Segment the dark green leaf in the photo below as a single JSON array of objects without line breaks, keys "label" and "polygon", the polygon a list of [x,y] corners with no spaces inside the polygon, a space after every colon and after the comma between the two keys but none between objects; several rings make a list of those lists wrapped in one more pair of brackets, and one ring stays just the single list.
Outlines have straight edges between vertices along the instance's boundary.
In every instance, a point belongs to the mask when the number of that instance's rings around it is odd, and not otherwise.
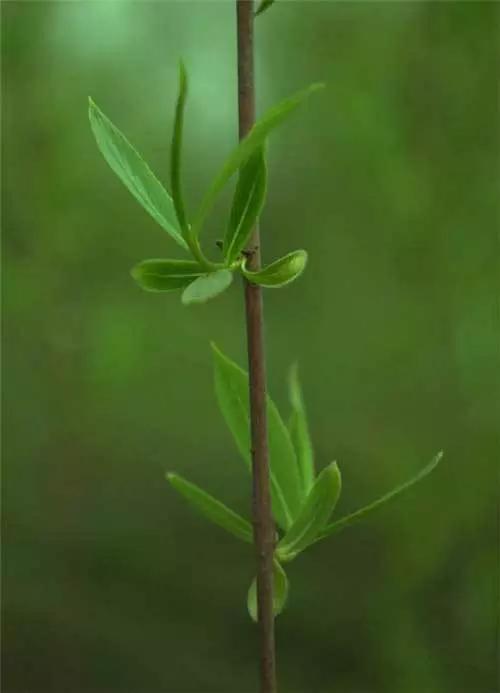
[{"label": "dark green leaf", "polygon": [[[272,504],[274,515],[278,524],[284,529],[289,528],[300,509],[304,496],[295,454],[288,432],[273,401],[268,396],[267,403],[269,450]],[[212,345],[214,356],[215,378],[215,390],[219,406],[238,448],[249,468],[251,468],[249,402],[249,385],[247,373]]]},{"label": "dark green leaf", "polygon": [[184,114],[185,103],[187,94],[187,77],[185,68],[182,61],[179,66],[179,92],[176,107],[171,152],[171,181],[172,195],[176,213],[184,239],[188,242],[189,232],[189,227],[186,216],[182,193],[181,180],[181,156]]},{"label": "dark green leaf", "polygon": [[267,111],[263,117],[259,120],[228,158],[203,199],[193,227],[193,235],[197,236],[202,224],[219,193],[228,181],[233,176],[264,142],[271,131],[281,124],[310,94],[325,85],[319,84],[314,84],[290,97]]},{"label": "dark green leaf", "polygon": [[265,199],[266,189],[266,168],[264,156],[264,147],[260,147],[241,168],[238,182],[235,191],[228,227],[224,241],[224,253],[226,262],[230,264],[236,260],[246,244],[262,208]]},{"label": "dark green leaf", "polygon": [[261,0],[261,1],[255,13],[255,17],[261,14],[266,10],[273,4],[275,0]]},{"label": "dark green leaf", "polygon": [[170,291],[187,287],[191,283],[205,272],[204,268],[196,262],[187,260],[163,259],[148,259],[137,264],[131,271],[131,275],[140,286],[147,291],[160,292]]},{"label": "dark green leaf", "polygon": [[241,270],[242,274],[251,282],[269,288],[279,288],[295,280],[304,270],[307,263],[307,254],[305,250],[298,250],[290,253],[257,272],[252,272],[246,269],[246,261],[242,262]]},{"label": "dark green leaf", "polygon": [[[286,574],[284,570],[277,560],[274,560],[273,565],[273,612],[275,616],[279,615],[283,610],[286,604],[289,590],[289,584]],[[257,593],[257,587],[255,578],[252,582],[247,595],[247,606],[250,616],[254,622],[258,622]]]},{"label": "dark green leaf", "polygon": [[424,478],[433,471],[443,456],[442,450],[431,461],[431,462],[418,472],[414,477],[390,491],[372,503],[328,525],[319,536],[318,540],[336,533],[362,519],[372,512],[376,510]]},{"label": "dark green leaf", "polygon": [[184,291],[182,295],[182,303],[186,305],[194,303],[203,303],[223,292],[231,284],[233,276],[231,271],[226,269],[222,269],[201,276],[191,283]]},{"label": "dark green leaf", "polygon": [[290,560],[297,554],[302,551],[315,540],[324,528],[338,500],[341,489],[341,478],[337,465],[334,461],[319,474],[299,514],[292,525],[278,545],[277,554],[282,561]]},{"label": "dark green leaf", "polygon": [[292,412],[289,424],[290,435],[295,448],[296,453],[303,486],[306,493],[309,493],[315,478],[313,445],[310,438],[308,425],[304,402],[298,374],[298,367],[295,363],[290,370],[289,381],[289,392],[292,408]]},{"label": "dark green leaf", "polygon": [[174,489],[179,492],[196,511],[215,524],[221,527],[233,535],[242,540],[249,543],[253,543],[253,533],[251,524],[232,510],[197,486],[187,481],[178,475],[173,473],[167,473],[167,479]]},{"label": "dark green leaf", "polygon": [[183,239],[179,227],[173,202],[171,198],[145,162],[124,136],[102,112],[93,101],[89,98],[89,116],[91,127],[100,151],[111,168],[132,194],[161,227],[162,226],[182,248],[187,249],[187,245]]}]

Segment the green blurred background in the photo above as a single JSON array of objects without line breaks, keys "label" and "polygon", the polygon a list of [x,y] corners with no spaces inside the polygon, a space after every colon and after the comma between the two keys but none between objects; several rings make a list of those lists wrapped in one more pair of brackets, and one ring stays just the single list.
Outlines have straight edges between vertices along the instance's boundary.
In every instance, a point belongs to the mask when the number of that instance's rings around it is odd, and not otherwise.
[{"label": "green blurred background", "polygon": [[[168,179],[168,154],[179,56],[184,56],[191,78],[186,127],[185,173],[191,210],[236,139],[235,17],[232,2],[5,2],[2,7],[4,422],[4,690],[9,693],[41,692],[248,693],[256,690],[256,630],[246,614],[245,595],[254,570],[252,551],[196,517],[164,482],[164,471],[174,468],[248,516],[250,481],[214,402],[209,339],[242,364],[246,362],[242,294],[238,285],[205,307],[182,308],[178,295],[147,295],[134,286],[128,269],[140,259],[173,255],[177,248],[116,179],[97,150],[86,119],[89,93],[163,178]],[[434,475],[371,520],[319,545],[290,566],[291,599],[277,623],[280,690],[286,693],[485,693],[495,689],[498,572],[496,510],[499,440],[498,297],[498,178],[499,128],[497,100],[499,4],[475,2],[385,3],[279,2],[257,21],[257,73],[260,111],[313,80],[329,84],[272,138],[269,157],[270,193],[262,223],[265,261],[298,247],[307,247],[311,259],[305,275],[288,289],[265,293],[270,391],[286,413],[286,373],[293,359],[300,363],[319,466],[337,458],[345,481],[338,514],[357,508],[415,472],[441,447],[447,454]],[[224,197],[205,234],[209,248],[220,235],[229,196]]]}]

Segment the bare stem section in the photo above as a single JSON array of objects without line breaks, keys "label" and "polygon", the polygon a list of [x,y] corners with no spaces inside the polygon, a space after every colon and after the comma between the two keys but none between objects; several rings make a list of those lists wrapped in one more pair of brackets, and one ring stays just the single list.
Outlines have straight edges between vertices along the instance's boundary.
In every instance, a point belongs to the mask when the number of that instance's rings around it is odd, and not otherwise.
[{"label": "bare stem section", "polygon": [[[260,661],[261,693],[276,693],[275,651],[273,601],[273,573],[274,525],[271,508],[266,399],[266,378],[263,329],[263,305],[261,288],[244,280],[248,353],[253,487],[252,510],[257,567],[257,598],[260,644]],[[239,122],[239,138],[243,138],[253,125],[255,118],[254,45],[254,0],[236,0],[237,18],[238,92]],[[258,226],[255,227],[248,249],[249,254],[248,267],[252,270],[260,269],[260,240]]]}]

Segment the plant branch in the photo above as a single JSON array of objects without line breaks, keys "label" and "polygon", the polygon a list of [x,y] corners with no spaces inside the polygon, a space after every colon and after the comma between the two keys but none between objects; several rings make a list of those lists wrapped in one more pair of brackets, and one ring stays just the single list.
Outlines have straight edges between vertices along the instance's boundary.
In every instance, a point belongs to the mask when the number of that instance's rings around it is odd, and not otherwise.
[{"label": "plant branch", "polygon": [[[260,642],[260,693],[276,693],[274,624],[273,605],[273,577],[274,525],[271,508],[266,400],[266,381],[263,324],[263,305],[261,288],[244,280],[248,358],[253,491],[252,500],[252,510],[257,568],[257,606]],[[254,43],[254,0],[236,0],[237,21],[239,139],[245,137],[255,120]],[[249,242],[247,267],[254,272],[260,268],[260,239],[257,225]]]}]

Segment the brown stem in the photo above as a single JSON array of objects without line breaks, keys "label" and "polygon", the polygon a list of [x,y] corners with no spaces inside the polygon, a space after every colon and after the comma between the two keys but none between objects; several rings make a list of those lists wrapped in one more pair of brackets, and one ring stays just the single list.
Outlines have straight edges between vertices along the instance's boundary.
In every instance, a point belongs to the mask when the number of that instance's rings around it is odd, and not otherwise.
[{"label": "brown stem", "polygon": [[[249,375],[252,469],[253,485],[252,510],[257,568],[257,600],[260,642],[260,693],[276,693],[275,652],[273,602],[273,573],[274,525],[271,508],[266,401],[266,382],[263,325],[263,312],[262,291],[257,285],[253,285],[244,280]],[[243,138],[253,125],[255,118],[254,48],[254,5],[253,0],[236,0],[237,22],[239,137]],[[248,265],[250,270],[260,269],[260,242],[258,226],[255,226],[248,248],[249,252]]]}]

